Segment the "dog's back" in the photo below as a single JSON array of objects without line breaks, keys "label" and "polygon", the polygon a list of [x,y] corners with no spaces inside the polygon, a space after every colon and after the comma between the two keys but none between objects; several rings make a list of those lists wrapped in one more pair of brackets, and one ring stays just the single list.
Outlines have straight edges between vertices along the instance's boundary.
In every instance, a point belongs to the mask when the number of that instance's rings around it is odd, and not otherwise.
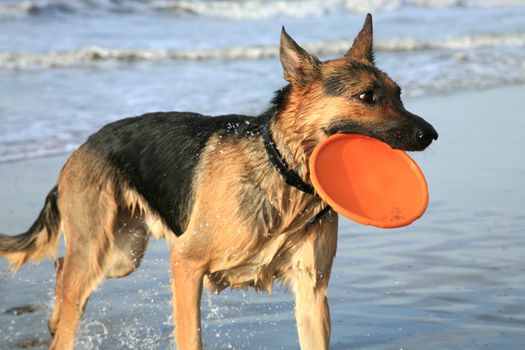
[{"label": "dog's back", "polygon": [[193,200],[192,184],[195,176],[195,170],[207,141],[213,136],[223,137],[225,142],[233,142],[237,139],[258,133],[262,124],[262,119],[240,115],[229,115],[213,117],[193,113],[159,112],[121,120],[107,125],[91,136],[82,147],[85,151],[93,154],[113,168],[126,184],[141,194],[155,212],[157,212],[164,222],[177,236],[185,232]]}]

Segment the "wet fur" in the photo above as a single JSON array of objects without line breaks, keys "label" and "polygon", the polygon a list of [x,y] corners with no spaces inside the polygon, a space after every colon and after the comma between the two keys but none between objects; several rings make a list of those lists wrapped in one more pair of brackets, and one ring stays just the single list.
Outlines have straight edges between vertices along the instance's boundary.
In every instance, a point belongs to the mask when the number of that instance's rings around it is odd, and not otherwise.
[{"label": "wet fur", "polygon": [[[406,149],[424,149],[437,135],[428,123],[404,110],[399,98],[399,87],[373,65],[371,17],[368,16],[362,31],[345,57],[323,63],[302,49],[282,30],[280,58],[288,85],[278,92],[269,109],[258,117],[230,115],[211,118],[193,113],[152,113],[111,123],[91,136],[66,162],[40,216],[27,232],[13,237],[0,235],[0,252],[16,269],[27,261],[34,261],[55,253],[60,231],[65,234],[66,256],[57,260],[57,277],[55,307],[49,323],[50,331],[54,336],[51,349],[72,349],[79,320],[90,294],[104,279],[126,276],[139,266],[150,236],[166,239],[170,248],[175,331],[178,349],[201,349],[200,320],[200,298],[203,287],[216,291],[229,287],[271,290],[274,280],[281,280],[295,295],[298,332],[302,349],[327,349],[329,344],[330,324],[326,293],[337,242],[337,214],[331,211],[315,225],[307,222],[326,205],[317,196],[308,194],[286,184],[267,156],[261,133],[264,123],[269,123],[271,133],[286,163],[304,179],[309,179],[308,159],[316,145],[331,134],[339,132],[357,132],[383,139],[394,147]],[[371,89],[381,94],[383,103],[371,106],[355,97]]]}]

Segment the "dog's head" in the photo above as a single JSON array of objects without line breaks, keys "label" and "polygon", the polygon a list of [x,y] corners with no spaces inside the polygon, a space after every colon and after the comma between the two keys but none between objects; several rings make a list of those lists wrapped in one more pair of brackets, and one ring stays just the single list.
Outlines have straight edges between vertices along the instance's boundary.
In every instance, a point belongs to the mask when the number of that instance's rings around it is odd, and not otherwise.
[{"label": "dog's head", "polygon": [[280,121],[282,130],[288,129],[297,134],[308,134],[307,138],[316,143],[335,133],[359,133],[382,140],[394,148],[410,151],[423,150],[439,137],[432,126],[420,117],[406,110],[401,100],[401,89],[387,74],[376,68],[374,61],[371,14],[368,14],[362,29],[355,39],[352,46],[342,58],[322,62],[302,48],[282,28],[280,47],[280,58],[284,71],[284,77],[290,84],[286,99],[285,109],[281,115],[289,115]]}]

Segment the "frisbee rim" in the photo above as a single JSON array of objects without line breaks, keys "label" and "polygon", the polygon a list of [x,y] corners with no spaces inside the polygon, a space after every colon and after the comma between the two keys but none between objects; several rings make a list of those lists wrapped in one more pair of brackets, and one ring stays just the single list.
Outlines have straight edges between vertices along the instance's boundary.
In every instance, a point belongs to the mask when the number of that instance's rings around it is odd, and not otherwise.
[{"label": "frisbee rim", "polygon": [[[414,160],[405,152],[401,150],[393,148],[383,141],[365,135],[354,133],[339,133],[331,136],[318,144],[315,148],[310,158],[309,164],[310,168],[310,178],[313,186],[317,194],[338,213],[352,220],[361,224],[383,228],[399,228],[410,224],[421,217],[427,209],[429,200],[428,187],[425,176],[420,168]],[[421,188],[422,197],[420,200],[422,206],[411,215],[400,220],[390,221],[386,221],[363,216],[359,214],[355,213],[341,205],[330,197],[323,188],[319,180],[316,165],[316,160],[319,155],[326,147],[335,142],[340,141],[344,139],[352,140],[359,139],[363,139],[369,141],[378,142],[387,145],[390,150],[404,161],[412,169]]]}]

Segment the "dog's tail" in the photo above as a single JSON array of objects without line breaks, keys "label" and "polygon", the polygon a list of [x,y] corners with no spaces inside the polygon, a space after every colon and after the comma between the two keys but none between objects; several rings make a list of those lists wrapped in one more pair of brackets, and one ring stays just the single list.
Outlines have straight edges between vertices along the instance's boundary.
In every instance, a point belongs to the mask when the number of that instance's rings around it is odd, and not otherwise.
[{"label": "dog's tail", "polygon": [[27,261],[37,261],[47,256],[54,256],[56,251],[60,230],[61,219],[59,209],[57,203],[57,195],[58,189],[56,185],[47,195],[44,207],[36,220],[27,232],[13,236],[9,236],[0,234],[0,257],[5,257],[15,272]]}]

